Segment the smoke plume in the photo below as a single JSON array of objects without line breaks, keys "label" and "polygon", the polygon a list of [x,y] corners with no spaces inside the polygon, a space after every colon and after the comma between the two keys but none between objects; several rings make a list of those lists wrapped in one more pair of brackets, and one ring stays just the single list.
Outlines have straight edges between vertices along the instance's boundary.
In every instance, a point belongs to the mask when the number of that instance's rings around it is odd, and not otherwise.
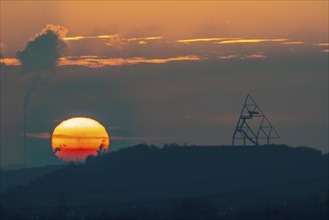
[{"label": "smoke plume", "polygon": [[32,78],[32,82],[30,86],[25,90],[24,101],[24,109],[26,112],[27,108],[30,98],[35,90],[38,84],[41,80],[42,78],[40,76],[36,76]]},{"label": "smoke plume", "polygon": [[17,52],[16,54],[22,65],[23,73],[32,72],[36,75],[32,79],[31,85],[25,90],[24,103],[24,110],[26,111],[30,99],[38,84],[41,80],[43,76],[47,76],[44,74],[50,71],[55,68],[58,60],[62,54],[64,49],[66,45],[63,39],[67,33],[67,29],[61,26],[55,25],[47,25],[45,29],[40,33],[36,35],[33,39],[27,42],[26,47],[22,50]]},{"label": "smoke plume", "polygon": [[26,47],[22,50],[17,52],[16,54],[22,65],[24,71],[46,71],[52,69],[56,66],[58,60],[62,54],[63,50],[66,46],[65,42],[63,40],[67,32],[67,29],[61,26],[55,25],[48,25],[42,32],[38,34],[31,40],[27,42]]},{"label": "smoke plume", "polygon": [[33,72],[34,76],[32,79],[31,85],[25,90],[24,100],[23,123],[24,145],[24,164],[28,164],[28,159],[26,156],[26,121],[28,105],[31,97],[37,87],[43,76],[45,76],[53,69],[55,69],[58,60],[62,54],[63,50],[66,46],[65,42],[63,40],[67,32],[66,28],[56,25],[47,25],[47,27],[40,33],[35,36],[32,40],[28,41],[25,48],[21,51],[17,51],[16,56],[20,61],[22,65],[23,73]]}]

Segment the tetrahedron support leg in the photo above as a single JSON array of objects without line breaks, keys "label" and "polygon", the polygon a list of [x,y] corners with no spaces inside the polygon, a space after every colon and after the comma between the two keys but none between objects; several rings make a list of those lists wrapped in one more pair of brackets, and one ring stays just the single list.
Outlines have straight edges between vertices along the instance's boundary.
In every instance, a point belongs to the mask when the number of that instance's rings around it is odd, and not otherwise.
[{"label": "tetrahedron support leg", "polygon": [[270,139],[276,139],[280,138],[278,133],[267,118],[251,96],[248,94],[246,98],[238,120],[238,122],[234,131],[232,139],[232,144],[233,146],[237,145],[237,141],[242,140],[245,147],[247,144],[254,145],[259,145],[260,140],[264,139],[269,146],[270,142]]}]

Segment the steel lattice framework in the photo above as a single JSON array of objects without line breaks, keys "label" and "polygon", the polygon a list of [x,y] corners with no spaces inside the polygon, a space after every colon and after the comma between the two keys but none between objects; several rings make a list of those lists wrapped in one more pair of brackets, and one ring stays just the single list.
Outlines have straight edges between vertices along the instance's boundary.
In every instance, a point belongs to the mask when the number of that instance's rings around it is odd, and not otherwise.
[{"label": "steel lattice framework", "polygon": [[[270,144],[270,139],[276,139],[280,138],[278,133],[267,118],[251,96],[248,94],[244,103],[237,125],[233,134],[232,141],[233,146],[236,145],[236,140],[243,140],[243,145],[246,145],[249,141],[249,144],[254,145],[259,145],[261,140],[266,140],[266,144]],[[257,125],[250,126],[251,122],[257,118]]]}]

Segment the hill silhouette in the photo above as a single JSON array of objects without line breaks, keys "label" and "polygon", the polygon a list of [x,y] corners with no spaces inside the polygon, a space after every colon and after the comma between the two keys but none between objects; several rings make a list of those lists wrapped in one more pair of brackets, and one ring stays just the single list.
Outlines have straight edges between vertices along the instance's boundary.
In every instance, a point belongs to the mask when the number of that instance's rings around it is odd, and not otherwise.
[{"label": "hill silhouette", "polygon": [[42,216],[46,219],[56,216],[62,219],[80,219],[84,218],[99,219],[203,219],[264,219],[275,215],[277,219],[302,219],[306,216],[313,217],[307,219],[328,219],[326,207],[328,200],[328,154],[324,155],[319,151],[305,147],[293,148],[283,145],[251,146],[240,147],[218,146],[178,146],[174,144],[166,145],[162,148],[142,144],[106,154],[101,157],[88,157],[86,163],[75,164],[71,163],[65,166],[34,180],[26,186],[17,187],[2,194],[1,205],[4,219],[10,216]]},{"label": "hill silhouette", "polygon": [[13,170],[0,170],[0,177],[1,175],[0,183],[1,187],[0,188],[0,192],[4,192],[11,189],[11,188],[19,186],[28,184],[28,183],[37,178],[41,177],[58,169],[64,166],[62,165],[48,165],[48,166],[29,168]]}]

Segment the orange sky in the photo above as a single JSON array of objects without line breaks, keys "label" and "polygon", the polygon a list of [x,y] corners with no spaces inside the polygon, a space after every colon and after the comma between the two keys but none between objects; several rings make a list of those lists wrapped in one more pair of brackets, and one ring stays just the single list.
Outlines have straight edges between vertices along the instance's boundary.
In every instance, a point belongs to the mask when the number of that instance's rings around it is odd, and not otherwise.
[{"label": "orange sky", "polygon": [[7,1],[1,1],[1,41],[5,46],[6,50],[22,48],[26,41],[48,24],[60,24],[69,30],[68,36],[85,35],[120,34],[128,37],[163,36],[170,39],[205,37],[232,37],[255,38],[269,38],[288,37],[294,40],[301,40],[315,38],[314,41],[325,41],[328,35],[328,1],[273,1],[269,2],[251,1],[236,1],[232,2],[226,1],[182,1],[178,2],[168,1],[163,2],[137,1],[126,1],[122,2],[106,1]]},{"label": "orange sky", "polygon": [[[31,99],[28,120],[28,133],[47,133],[48,120],[63,118],[69,113],[84,112],[101,118],[102,123],[114,120],[114,126],[129,128],[112,133],[113,140],[150,140],[156,144],[171,142],[202,144],[230,143],[230,136],[245,93],[254,93],[258,101],[272,111],[271,119],[276,118],[273,123],[279,125],[283,123],[282,143],[315,146],[323,150],[328,144],[326,120],[328,116],[327,102],[328,98],[328,1],[259,1],[82,1],[78,0],[62,1],[17,1],[1,0],[0,15],[0,65],[9,66],[1,69],[2,91],[1,101],[4,114],[1,126],[5,127],[1,145],[6,153],[1,158],[4,163],[11,163],[11,158],[18,158],[17,149],[23,142],[16,136],[22,134],[21,111],[24,95],[30,86],[33,75],[16,74],[23,68],[16,55],[43,33],[48,24],[59,25],[69,30],[63,39],[66,46],[59,51],[56,73],[50,81],[38,86]],[[38,57],[28,64],[33,67],[40,67],[44,56],[37,53]],[[123,147],[121,142],[113,141],[114,146]]]}]

